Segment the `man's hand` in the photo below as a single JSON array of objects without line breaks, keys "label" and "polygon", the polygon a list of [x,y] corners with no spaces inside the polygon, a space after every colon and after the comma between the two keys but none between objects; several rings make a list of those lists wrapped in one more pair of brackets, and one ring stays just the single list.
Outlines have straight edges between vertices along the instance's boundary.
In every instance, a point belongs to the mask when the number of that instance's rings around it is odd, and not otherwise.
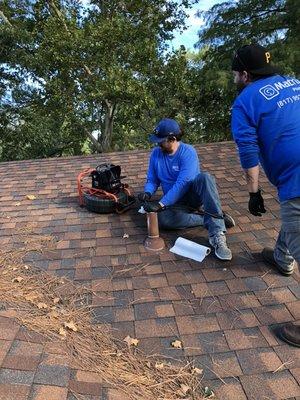
[{"label": "man's hand", "polygon": [[261,216],[263,215],[261,214],[266,212],[264,205],[264,201],[263,198],[261,194],[261,190],[260,189],[256,192],[251,192],[249,193],[250,197],[249,199],[248,208],[251,214],[255,216]]},{"label": "man's hand", "polygon": [[143,203],[149,201],[151,198],[151,193],[147,192],[142,192],[137,195],[139,201]]},{"label": "man's hand", "polygon": [[143,206],[145,211],[148,212],[157,212],[161,211],[165,208],[161,203],[157,201],[152,201],[154,202],[145,202]]}]

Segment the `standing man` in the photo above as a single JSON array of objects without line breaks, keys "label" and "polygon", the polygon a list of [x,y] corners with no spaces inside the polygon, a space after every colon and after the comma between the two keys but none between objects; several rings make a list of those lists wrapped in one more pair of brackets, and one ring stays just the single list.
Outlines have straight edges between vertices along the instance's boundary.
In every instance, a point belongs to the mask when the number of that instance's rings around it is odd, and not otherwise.
[{"label": "standing man", "polygon": [[[292,274],[296,265],[295,259],[300,264],[300,81],[294,78],[279,75],[276,69],[271,62],[271,53],[265,48],[255,44],[244,46],[236,51],[232,65],[234,81],[238,88],[239,94],[233,105],[232,114],[232,131],[234,139],[238,147],[241,164],[245,172],[249,194],[249,212],[257,217],[266,212],[262,195],[259,185],[259,163],[261,164],[270,182],[277,188],[280,203],[282,226],[274,249],[265,248],[262,253],[264,260],[270,264],[280,273],[287,276]],[[300,328],[293,325],[282,330],[282,337],[287,341],[300,344]]]},{"label": "standing man", "polygon": [[[159,144],[154,149],[151,154],[146,184],[143,192],[138,196],[140,201],[145,202],[144,209],[148,212],[158,212],[159,227],[167,229],[181,229],[203,225],[207,228],[209,235],[209,243],[214,248],[216,256],[222,260],[232,260],[232,254],[226,243],[225,229],[225,222],[228,227],[236,225],[230,215],[223,215],[218,192],[214,179],[208,172],[200,172],[200,168],[198,156],[194,147],[181,141],[182,133],[177,121],[166,118],[161,120],[149,138],[150,142]],[[159,201],[149,201],[160,185],[162,186],[163,196]],[[205,212],[204,216],[191,212],[201,207],[202,205]]]}]

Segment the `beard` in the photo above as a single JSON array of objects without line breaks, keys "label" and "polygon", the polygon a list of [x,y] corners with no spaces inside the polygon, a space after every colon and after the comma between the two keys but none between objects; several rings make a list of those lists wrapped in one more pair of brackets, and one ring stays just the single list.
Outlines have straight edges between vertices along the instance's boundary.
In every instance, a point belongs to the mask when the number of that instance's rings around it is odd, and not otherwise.
[{"label": "beard", "polygon": [[170,149],[162,149],[163,153],[167,154],[171,154],[172,152],[172,150]]},{"label": "beard", "polygon": [[172,149],[166,148],[160,145],[159,146],[162,152],[168,154],[172,153]]},{"label": "beard", "polygon": [[242,82],[238,82],[236,85],[238,94],[239,94],[244,90],[247,85],[248,84],[246,84]]}]

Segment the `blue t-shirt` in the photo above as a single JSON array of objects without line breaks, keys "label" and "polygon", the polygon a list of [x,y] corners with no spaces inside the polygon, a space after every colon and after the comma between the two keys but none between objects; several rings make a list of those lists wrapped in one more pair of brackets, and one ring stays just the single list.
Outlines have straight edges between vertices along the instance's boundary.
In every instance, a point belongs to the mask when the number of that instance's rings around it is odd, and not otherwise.
[{"label": "blue t-shirt", "polygon": [[180,142],[179,141],[179,146],[175,154],[171,155],[165,153],[158,147],[154,148],[151,154],[147,176],[147,181],[144,190],[149,193],[154,194],[157,189],[161,185],[164,195],[160,201],[166,206],[174,204],[188,191],[190,184],[200,172],[200,165],[197,153],[193,146]]},{"label": "blue t-shirt", "polygon": [[232,111],[232,131],[234,139],[238,147],[242,167],[246,169],[257,166],[260,162],[270,182],[277,187],[280,202],[300,196],[300,81],[294,78],[276,75],[255,81],[246,87],[237,98],[234,103]]}]

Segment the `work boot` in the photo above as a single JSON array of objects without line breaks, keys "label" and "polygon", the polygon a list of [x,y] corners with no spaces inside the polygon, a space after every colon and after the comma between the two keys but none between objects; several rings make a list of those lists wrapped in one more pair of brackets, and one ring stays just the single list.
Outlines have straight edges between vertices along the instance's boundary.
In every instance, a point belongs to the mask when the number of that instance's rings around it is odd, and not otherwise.
[{"label": "work boot", "polygon": [[289,344],[293,346],[300,347],[300,326],[295,325],[291,324],[287,324],[282,327],[279,333],[280,338]]},{"label": "work boot", "polygon": [[214,247],[216,257],[220,259],[221,260],[228,261],[232,259],[232,253],[230,249],[228,248],[225,235],[222,233],[209,237],[209,242],[212,247]]},{"label": "work boot", "polygon": [[228,229],[233,227],[237,224],[235,224],[235,220],[228,214],[224,212],[223,215],[225,226]]},{"label": "work boot", "polygon": [[264,260],[265,261],[271,265],[276,268],[276,270],[280,272],[283,275],[288,276],[292,274],[294,270],[295,262],[294,260],[290,265],[289,264],[286,268],[282,268],[276,261],[274,257],[274,250],[270,248],[264,248],[261,254]]}]

